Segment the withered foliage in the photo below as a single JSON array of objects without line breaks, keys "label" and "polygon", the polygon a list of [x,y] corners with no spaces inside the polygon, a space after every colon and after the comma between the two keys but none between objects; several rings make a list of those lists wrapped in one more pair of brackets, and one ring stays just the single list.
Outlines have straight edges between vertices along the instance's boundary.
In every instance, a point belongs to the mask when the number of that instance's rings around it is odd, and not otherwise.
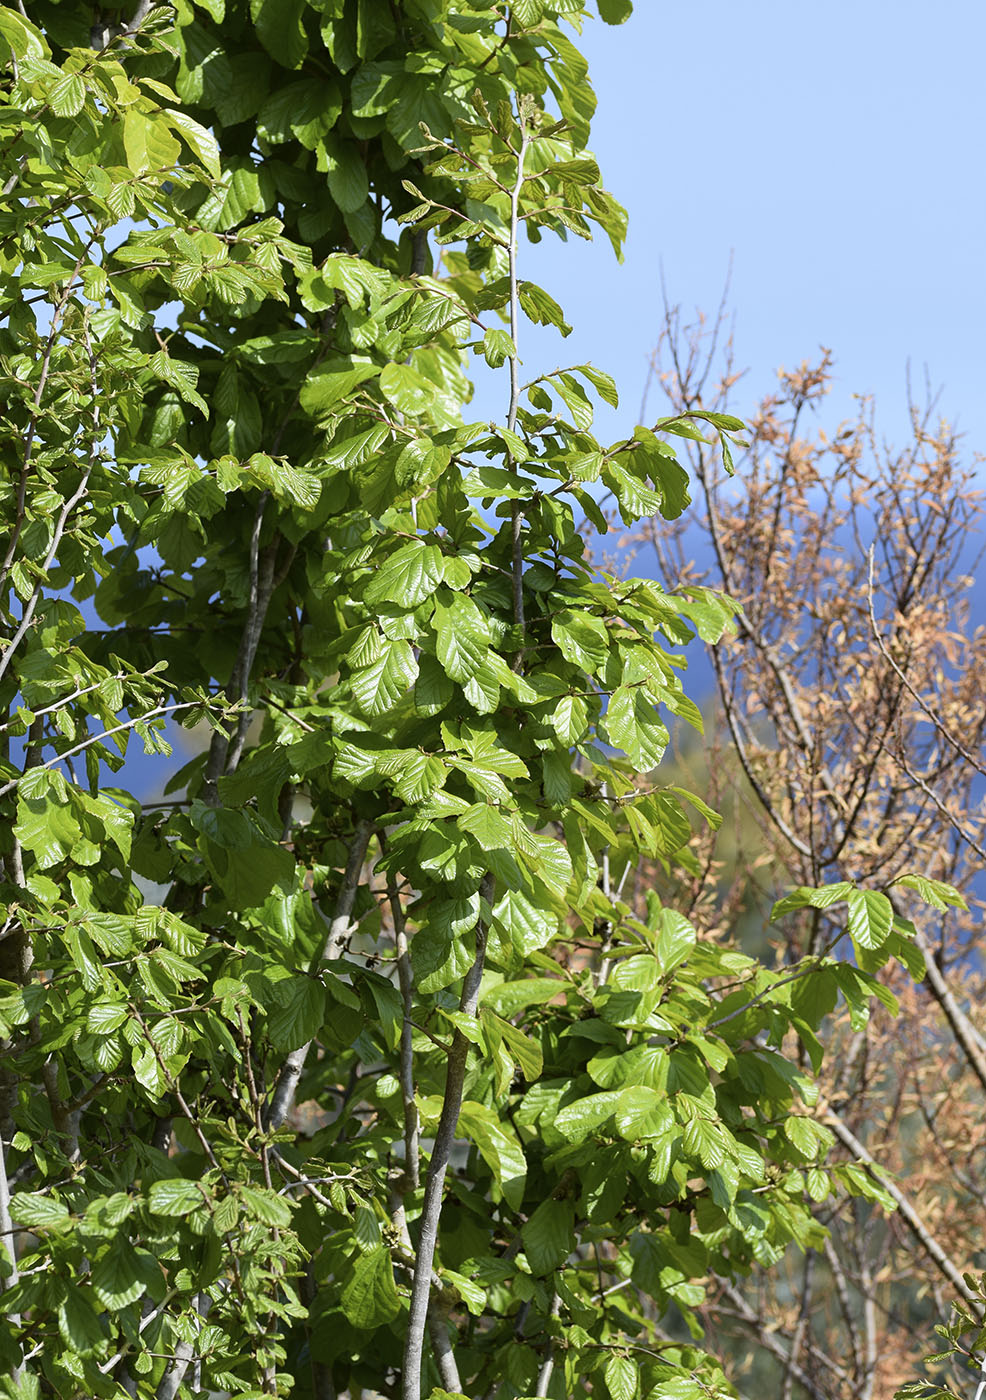
[{"label": "withered foliage", "polygon": [[[741,391],[723,318],[689,325],[669,308],[648,385],[677,413],[702,408],[739,414],[749,421],[748,448],[730,480],[711,449],[690,442],[690,466],[705,515],[699,530],[692,511],[680,522],[653,521],[630,539],[638,572],[647,549],[668,588],[696,581],[723,589],[743,605],[737,635],[713,650],[715,680],[711,752],[680,755],[692,784],[727,815],[728,844],[696,836],[697,873],[674,897],[708,938],[778,939],[768,923],[771,902],[790,887],[849,880],[880,889],[905,872],[920,872],[957,886],[970,910],[918,911],[892,892],[898,913],[916,919],[929,974],[916,986],[903,969],[884,978],[901,1009],[853,1026],[844,1007],[829,1019],[821,1103],[839,1152],[852,1157],[854,1144],[891,1171],[899,1209],[888,1218],[854,1200],[824,1200],[815,1209],[832,1233],[824,1254],[791,1257],[738,1288],[722,1282],[706,1310],[708,1333],[730,1360],[739,1389],[794,1400],[879,1400],[929,1372],[921,1364],[957,1297],[982,1306],[962,1274],[986,1267],[986,1021],[980,940],[986,860],[986,630],[975,621],[982,506],[976,484],[978,466],[930,398],[922,409],[912,400],[909,436],[899,448],[882,440],[871,401],[859,398],[854,418],[828,433],[816,413],[832,382],[832,355],[779,374],[777,387],[753,409]],[[825,951],[842,927],[837,907],[785,919],[777,960]],[[967,1371],[936,1367],[930,1373],[963,1396],[977,1385]]]}]

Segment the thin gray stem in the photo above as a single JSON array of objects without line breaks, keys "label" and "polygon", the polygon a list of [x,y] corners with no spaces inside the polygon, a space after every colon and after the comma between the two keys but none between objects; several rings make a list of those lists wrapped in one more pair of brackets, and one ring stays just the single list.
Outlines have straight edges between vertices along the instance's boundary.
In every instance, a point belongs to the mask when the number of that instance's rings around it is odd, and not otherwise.
[{"label": "thin gray stem", "polygon": [[433,1299],[429,1304],[427,1317],[429,1338],[444,1389],[453,1394],[462,1394],[462,1385],[449,1336],[444,1313],[440,1311]]},{"label": "thin gray stem", "polygon": [[789,1361],[786,1367],[781,1400],[792,1400],[795,1379],[794,1370],[803,1342],[810,1315],[812,1288],[812,1279],[815,1255],[809,1251],[806,1255],[803,1270],[802,1294],[797,1322],[791,1339]]},{"label": "thin gray stem", "polygon": [[[554,1369],[555,1359],[554,1339],[549,1336],[544,1358],[539,1369],[534,1395],[539,1398],[546,1397]],[[550,1311],[550,1319],[556,1319],[559,1314],[561,1301],[559,1294],[553,1293]]]},{"label": "thin gray stem", "polygon": [[[761,1343],[785,1368],[790,1367],[795,1379],[802,1385],[812,1400],[826,1400],[826,1396],[814,1380],[792,1357],[790,1352],[750,1306],[739,1290],[721,1278],[716,1278],[723,1294],[732,1305],[735,1315],[756,1334]],[[834,1367],[835,1373],[845,1377],[842,1368]]]},{"label": "thin gray stem", "polygon": [[804,856],[812,858],[811,848],[801,839],[781,816],[772,800],[755,774],[740,727],[732,695],[729,689],[717,647],[713,646],[709,648],[724,712],[736,752],[745,775],[766,814],[789,843]]},{"label": "thin gray stem", "polygon": [[[345,937],[349,934],[351,914],[360,882],[360,876],[372,829],[371,823],[361,821],[357,825],[352,842],[334,914],[322,954],[322,961],[339,957]],[[309,1041],[289,1054],[278,1077],[264,1125],[272,1132],[280,1127],[293,1106],[296,1090],[313,1042]]]},{"label": "thin gray stem", "polygon": [[846,1274],[831,1238],[827,1237],[824,1243],[824,1250],[832,1275],[841,1312],[845,1326],[851,1355],[854,1379],[858,1382],[863,1374],[862,1355],[859,1336],[853,1311]]},{"label": "thin gray stem", "polygon": [[932,993],[942,1010],[971,1067],[986,1092],[986,1057],[974,1026],[962,1010],[943,975],[925,936],[921,930],[916,930],[913,941],[925,957],[927,982]]},{"label": "thin gray stem", "polygon": [[180,1339],[176,1344],[172,1362],[165,1373],[155,1392],[155,1400],[174,1400],[183,1381],[186,1372],[195,1354],[194,1344]]},{"label": "thin gray stem", "polygon": [[[0,1138],[0,1234],[10,1258],[10,1273],[6,1277],[0,1276],[0,1292],[18,1283],[19,1277],[15,1234],[11,1215],[9,1183],[6,1168],[4,1144]],[[17,1328],[20,1324],[20,1314],[10,1314],[9,1319],[12,1327]],[[16,1383],[21,1377],[21,1367],[19,1363],[13,1370],[12,1378]]]},{"label": "thin gray stem", "polygon": [[413,977],[403,909],[395,882],[391,878],[388,882],[388,895],[394,923],[395,947],[398,974],[403,1004],[403,1016],[400,1045],[400,1081],[403,1107],[404,1127],[406,1192],[417,1190],[420,1178],[419,1119],[415,1098],[412,1036],[413,1032]]},{"label": "thin gray stem", "polygon": [[[608,955],[612,945],[613,926],[612,921],[607,919],[601,947],[602,957],[594,980],[597,988],[605,986],[609,978],[612,962]],[[601,856],[601,886],[602,892],[608,902],[612,899],[612,887],[610,863],[610,848],[607,844],[603,849]],[[604,783],[601,789],[601,796],[604,800],[609,796],[608,785]]]},{"label": "thin gray stem", "polygon": [[[200,706],[202,701],[190,701],[159,706],[92,736],[55,756],[43,764],[34,765],[35,769],[49,769],[102,741],[116,734],[133,728],[141,723],[166,714],[172,714]],[[0,789],[0,798],[15,789],[23,779],[23,775],[9,781]]]},{"label": "thin gray stem", "polygon": [[[448,1053],[443,1104],[429,1165],[413,1279],[405,1345],[401,1400],[421,1400],[421,1379],[424,1341],[431,1294],[431,1278],[440,1220],[444,1183],[454,1141],[461,1107],[469,1043],[460,1030],[456,1029]],[[460,1000],[460,1010],[467,1015],[476,1015],[487,944],[488,926],[481,914],[476,927],[476,943],[474,960],[465,977]],[[489,906],[494,902],[494,883],[492,876],[486,875],[481,886],[481,897]]]},{"label": "thin gray stem", "polygon": [[[237,656],[227,689],[228,698],[245,705],[248,698],[250,677],[274,586],[274,568],[276,557],[276,541],[265,551],[261,560],[259,545],[264,516],[271,492],[265,490],[258,499],[250,541],[249,575],[250,579],[247,612]],[[225,772],[234,770],[242,754],[249,722],[249,714],[241,714],[232,743],[220,730],[213,734],[204,776],[203,800],[211,805],[218,804],[218,780]]]},{"label": "thin gray stem", "polygon": [[864,1377],[858,1400],[872,1400],[876,1377],[878,1358],[878,1346],[876,1309],[872,1279],[867,1264],[861,1260],[860,1281],[864,1302],[864,1320],[866,1343],[866,1361]]},{"label": "thin gray stem", "polygon": [[[518,349],[519,321],[519,292],[517,272],[518,258],[518,232],[520,220],[519,206],[524,180],[524,167],[529,138],[524,111],[519,112],[521,139],[517,159],[517,173],[511,196],[508,257],[509,261],[509,306],[510,332],[513,346],[510,358],[510,393],[507,426],[511,433],[515,431],[520,391]],[[514,622],[519,628],[524,626],[523,575],[523,514],[520,501],[515,499],[511,506],[512,580]]]},{"label": "thin gray stem", "polygon": [[[57,519],[50,547],[41,568],[41,575],[45,578],[58,552],[70,514],[87,493],[88,484],[92,469],[91,464],[86,467],[79,485],[69,499],[65,501]],[[9,668],[17,649],[31,624],[43,587],[40,580],[35,587],[30,598],[24,608],[20,623],[9,644],[0,658],[0,681]]]},{"label": "thin gray stem", "polygon": [[980,1298],[966,1283],[961,1271],[946,1253],[906,1196],[890,1177],[881,1172],[874,1158],[837,1115],[830,1109],[825,1117],[825,1122],[854,1157],[874,1170],[881,1186],[894,1200],[903,1219],[915,1238],[928,1254],[943,1275],[970,1306],[977,1317],[983,1316]]}]

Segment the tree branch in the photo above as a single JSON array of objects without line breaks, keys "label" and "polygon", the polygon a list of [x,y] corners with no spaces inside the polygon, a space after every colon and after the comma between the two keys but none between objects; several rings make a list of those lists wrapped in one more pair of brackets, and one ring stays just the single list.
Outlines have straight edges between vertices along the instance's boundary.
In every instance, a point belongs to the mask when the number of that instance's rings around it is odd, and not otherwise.
[{"label": "tree branch", "polygon": [[[10,1272],[6,1277],[0,1274],[0,1292],[18,1283],[19,1277],[16,1242],[10,1207],[11,1200],[6,1165],[4,1144],[0,1137],[0,1233],[10,1258]],[[9,1322],[14,1329],[20,1326],[20,1314],[9,1314]],[[22,1369],[19,1363],[13,1369],[12,1378],[16,1383],[20,1380]]]},{"label": "tree branch", "polygon": [[[246,704],[252,670],[274,585],[274,570],[277,546],[276,539],[265,551],[261,561],[259,544],[265,511],[271,492],[265,489],[258,499],[250,543],[248,608],[237,656],[227,688],[228,698]],[[244,747],[249,720],[248,713],[239,718],[233,743],[219,730],[212,735],[203,783],[203,800],[212,806],[218,803],[217,781],[228,770],[235,769]]]},{"label": "tree branch", "polygon": [[[520,392],[518,350],[519,320],[519,294],[517,273],[518,249],[519,203],[524,181],[524,165],[529,142],[529,137],[524,111],[519,112],[521,139],[517,159],[517,174],[511,194],[508,255],[509,265],[509,311],[510,333],[513,346],[510,358],[510,393],[507,426],[511,433],[515,431]],[[514,623],[520,629],[524,624],[523,577],[523,513],[520,500],[514,499],[511,506],[512,578]]]},{"label": "tree branch", "polygon": [[[429,1165],[413,1279],[405,1345],[401,1400],[421,1400],[421,1377],[424,1339],[431,1293],[431,1277],[439,1228],[444,1182],[455,1138],[462,1098],[469,1042],[457,1027],[448,1054],[443,1104]],[[476,928],[476,944],[474,960],[465,977],[460,1000],[460,1011],[468,1016],[476,1014],[487,945],[488,927],[481,911]],[[491,907],[494,899],[494,879],[486,874],[480,888],[481,898]]]},{"label": "tree branch", "polygon": [[[92,468],[90,463],[85,469],[79,485],[69,499],[65,501],[57,519],[50,547],[41,568],[41,576],[46,576],[57,554],[71,512],[86,495]],[[7,672],[17,649],[29,628],[43,589],[43,583],[39,580],[23,610],[20,624],[0,658],[0,681]]]},{"label": "tree branch", "polygon": [[[360,821],[355,830],[334,914],[320,960],[330,960],[339,956],[343,942],[350,929],[350,919],[359,885],[359,879],[372,829],[370,822]],[[293,1106],[296,1090],[313,1042],[309,1041],[289,1054],[278,1077],[264,1126],[270,1131],[274,1131],[281,1126]]]},{"label": "tree branch", "polygon": [[405,1155],[405,1193],[418,1189],[420,1172],[419,1157],[419,1120],[415,1097],[412,1037],[413,1031],[413,978],[403,909],[394,879],[391,875],[388,879],[388,894],[394,925],[396,959],[403,1004],[403,1015],[400,1044],[400,1081],[403,1107]]},{"label": "tree branch", "polygon": [[915,1238],[934,1262],[942,1274],[972,1308],[977,1316],[981,1316],[981,1305],[978,1295],[968,1287],[959,1268],[955,1265],[921,1218],[909,1200],[892,1179],[882,1173],[873,1157],[837,1114],[830,1107],[825,1115],[825,1121],[842,1143],[854,1156],[877,1174],[881,1186],[895,1201],[902,1217]]}]

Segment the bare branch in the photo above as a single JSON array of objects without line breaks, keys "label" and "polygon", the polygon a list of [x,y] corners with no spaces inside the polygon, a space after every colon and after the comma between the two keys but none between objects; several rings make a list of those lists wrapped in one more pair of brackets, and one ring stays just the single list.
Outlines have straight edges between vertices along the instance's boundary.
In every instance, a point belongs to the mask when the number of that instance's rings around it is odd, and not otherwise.
[{"label": "bare branch", "polygon": [[902,1217],[913,1235],[952,1286],[973,1309],[977,1316],[981,1315],[981,1305],[977,1294],[968,1287],[961,1271],[951,1259],[921,1218],[908,1198],[892,1179],[884,1174],[872,1156],[836,1113],[830,1108],[825,1115],[825,1120],[837,1137],[856,1159],[868,1166],[873,1171],[881,1186],[895,1201]]},{"label": "bare branch", "polygon": [[[340,955],[343,943],[350,930],[350,919],[360,881],[360,876],[373,826],[368,822],[362,821],[357,824],[350,846],[348,858],[334,914],[322,953],[321,961],[332,960]],[[269,1131],[274,1131],[281,1126],[293,1106],[296,1089],[314,1041],[310,1041],[289,1054],[278,1077],[264,1124]]]}]

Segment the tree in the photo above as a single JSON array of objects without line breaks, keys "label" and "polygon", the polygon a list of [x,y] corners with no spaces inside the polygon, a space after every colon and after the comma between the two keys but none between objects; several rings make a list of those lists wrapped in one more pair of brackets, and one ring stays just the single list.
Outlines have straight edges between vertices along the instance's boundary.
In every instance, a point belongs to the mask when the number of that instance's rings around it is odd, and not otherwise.
[{"label": "tree", "polygon": [[[831,1230],[823,1254],[722,1289],[705,1314],[711,1327],[764,1340],[761,1384],[789,1395],[887,1395],[919,1374],[933,1324],[946,1327],[955,1301],[974,1324],[960,1351],[982,1349],[981,1230],[981,1098],[986,1082],[982,1016],[982,969],[974,941],[982,910],[984,728],[980,680],[984,639],[973,597],[982,516],[975,469],[933,398],[911,405],[911,433],[902,448],[889,447],[876,425],[874,405],[861,400],[857,418],[825,433],[807,425],[831,384],[831,355],[779,375],[777,388],[751,409],[749,443],[729,484],[700,443],[688,452],[705,508],[701,538],[674,522],[648,521],[642,529],[668,588],[688,578],[728,589],[744,608],[737,635],[712,652],[719,693],[719,750],[704,779],[685,769],[681,777],[748,827],[746,840],[731,859],[701,838],[697,874],[668,893],[708,937],[745,910],[748,924],[764,926],[774,897],[792,884],[892,881],[909,870],[927,871],[963,892],[969,910],[944,900],[931,928],[924,917],[913,934],[928,967],[919,989],[887,968],[883,981],[901,1002],[901,1017],[878,1016],[865,1025],[842,1012],[828,1024],[822,1085],[831,1123],[849,1157],[871,1155],[893,1170],[898,1211],[889,1223],[849,1202],[820,1204]],[[690,326],[670,307],[653,370],[674,412],[700,406],[732,411],[739,381],[724,319]],[[822,907],[786,922],[779,960],[785,963],[842,931]],[[893,903],[900,921],[913,916],[896,884]]]},{"label": "tree", "polygon": [[[792,1035],[818,1068],[817,1025],[841,993],[863,1019],[883,961],[914,956],[885,893],[845,886],[797,895],[785,908],[846,898],[857,964],[818,948],[779,972],[710,939],[654,896],[639,918],[621,894],[642,853],[670,871],[691,862],[689,809],[715,823],[703,801],[649,779],[669,740],[659,709],[697,726],[676,648],[729,626],[733,606],[702,587],[673,594],[593,568],[576,513],[602,531],[595,483],[615,493],[624,522],[685,509],[688,479],[665,438],[711,436],[727,455],[740,421],[712,412],[677,413],[604,448],[592,435],[592,395],[615,402],[615,385],[591,364],[520,379],[524,320],[568,330],[560,307],[521,268],[520,240],[604,230],[618,249],[625,221],[586,148],[593,98],[577,47],[582,0],[413,0],[387,7],[364,0],[181,0],[173,13],[141,5],[119,25],[77,3],[0,10],[5,57],[2,246],[6,550],[3,655],[4,1058],[0,1232],[7,1248],[2,1333],[6,1396],[356,1395],[718,1396],[729,1392],[719,1364],[696,1344],[706,1277],[735,1278],[825,1237],[810,1205],[838,1188],[879,1201],[886,1193],[864,1168],[825,1158],[833,1135],[812,1112],[818,1088],[783,1042]],[[141,802],[124,764],[135,740],[165,762],[170,721],[211,728],[207,749],[169,773],[162,802]],[[503,422],[463,423],[471,353],[504,374]],[[604,20],[625,19],[629,4],[599,0]],[[934,902],[958,897],[934,880],[920,887]]]}]

